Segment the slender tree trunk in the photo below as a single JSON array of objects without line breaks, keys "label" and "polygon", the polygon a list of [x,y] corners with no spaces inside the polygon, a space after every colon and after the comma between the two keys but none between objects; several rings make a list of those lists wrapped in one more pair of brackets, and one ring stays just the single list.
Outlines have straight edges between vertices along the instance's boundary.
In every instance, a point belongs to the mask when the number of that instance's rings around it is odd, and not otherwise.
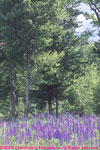
[{"label": "slender tree trunk", "polygon": [[16,104],[18,107],[18,101],[19,97],[18,94],[18,90],[15,91],[16,99]]},{"label": "slender tree trunk", "polygon": [[14,76],[13,71],[13,67],[12,63],[9,67],[10,83],[10,92],[11,96],[12,108],[12,119],[14,122],[16,114],[15,107],[15,98],[14,85]]},{"label": "slender tree trunk", "polygon": [[52,105],[51,100],[48,100],[48,103],[49,115],[52,115]]},{"label": "slender tree trunk", "polygon": [[29,85],[30,87],[29,80],[29,67],[32,56],[32,55],[34,51],[34,48],[31,52],[27,51],[27,57],[26,55],[27,60],[26,69],[26,87],[25,96],[26,94],[25,101],[25,108],[24,117],[27,117],[28,115],[29,99]]},{"label": "slender tree trunk", "polygon": [[56,118],[58,118],[58,98],[56,96]]},{"label": "slender tree trunk", "polygon": [[26,74],[26,91],[25,95],[26,93],[25,106],[25,111],[24,116],[27,117],[28,116],[28,112],[29,100],[29,55],[27,51],[27,61]]},{"label": "slender tree trunk", "polygon": [[[18,105],[18,100],[19,98],[18,93],[18,89],[15,89],[15,104]],[[15,80],[15,88],[16,86],[17,80],[17,76],[16,69],[14,70],[15,74],[15,78],[14,76]]]},{"label": "slender tree trunk", "polygon": [[89,3],[91,10],[93,10],[97,18],[99,23],[100,23],[100,15],[99,17],[100,10],[95,3],[91,2],[90,1],[90,5]]}]

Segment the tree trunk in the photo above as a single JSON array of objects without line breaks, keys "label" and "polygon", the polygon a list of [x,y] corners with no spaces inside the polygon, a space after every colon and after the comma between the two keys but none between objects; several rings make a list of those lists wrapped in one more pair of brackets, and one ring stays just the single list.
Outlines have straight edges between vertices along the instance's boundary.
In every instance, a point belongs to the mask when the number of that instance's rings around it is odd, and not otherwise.
[{"label": "tree trunk", "polygon": [[58,118],[58,98],[56,98],[56,118]]},{"label": "tree trunk", "polygon": [[88,5],[90,5],[91,10],[93,10],[97,18],[99,23],[100,23],[100,16],[99,15],[100,11],[96,4],[92,2]]},{"label": "tree trunk", "polygon": [[25,96],[26,94],[25,103],[25,111],[24,116],[27,117],[28,116],[28,112],[29,100],[29,55],[27,51],[27,61],[26,74],[26,91]]},{"label": "tree trunk", "polygon": [[18,90],[15,91],[16,99],[16,104],[18,107],[18,101],[19,97],[18,94]]},{"label": "tree trunk", "polygon": [[14,85],[14,78],[13,69],[13,65],[10,65],[9,68],[10,82],[10,92],[11,96],[12,108],[12,119],[14,122],[16,114],[15,107],[15,98]]},{"label": "tree trunk", "polygon": [[[18,93],[18,89],[15,89],[15,105],[18,106],[18,100],[19,98]],[[15,78],[14,82],[15,80],[14,84],[15,82],[15,86],[16,88],[17,78],[16,68],[14,71],[15,73],[14,80]]]},{"label": "tree trunk", "polygon": [[49,115],[52,115],[52,107],[51,100],[48,100],[48,103]]}]

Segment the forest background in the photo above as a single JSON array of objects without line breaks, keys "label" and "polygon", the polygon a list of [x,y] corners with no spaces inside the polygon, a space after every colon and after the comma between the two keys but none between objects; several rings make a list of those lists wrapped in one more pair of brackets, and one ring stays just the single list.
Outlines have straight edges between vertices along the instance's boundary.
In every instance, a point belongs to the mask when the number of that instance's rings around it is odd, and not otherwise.
[{"label": "forest background", "polygon": [[[81,13],[87,19],[85,20],[91,19],[91,24],[98,29],[98,37],[100,37],[100,4],[99,0],[53,0],[0,0],[0,69],[0,116],[14,119],[23,115],[26,117],[31,114],[44,113],[48,113],[51,115],[56,115],[57,118],[60,113],[70,112],[70,113],[82,115],[88,115],[93,114],[100,115],[100,40],[90,41],[89,39],[93,34],[93,30],[87,30],[79,34],[77,33],[80,23],[77,18]],[[85,13],[79,9],[79,6],[83,4],[83,3],[89,6],[94,13],[92,14],[85,12]]]}]

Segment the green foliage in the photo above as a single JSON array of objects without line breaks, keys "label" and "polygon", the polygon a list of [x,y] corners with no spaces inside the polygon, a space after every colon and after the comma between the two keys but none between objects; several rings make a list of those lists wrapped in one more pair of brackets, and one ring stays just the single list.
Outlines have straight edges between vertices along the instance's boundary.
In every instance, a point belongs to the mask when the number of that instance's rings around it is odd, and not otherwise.
[{"label": "green foliage", "polygon": [[97,114],[100,114],[100,93],[99,95],[100,91],[100,80],[94,89],[94,104],[95,108],[94,112]]},{"label": "green foliage", "polygon": [[[53,52],[47,52],[43,53],[39,56],[37,57],[35,61],[36,73],[35,79],[32,79],[36,82],[33,84],[35,84],[37,88],[30,91],[30,95],[31,99],[33,96],[33,102],[36,103],[37,103],[37,108],[45,111],[44,108],[49,100],[51,100],[54,105],[54,102],[55,98],[60,96],[60,86],[62,78],[62,75],[60,69],[60,61],[62,58],[64,54],[62,51],[60,54],[55,51]],[[37,99],[35,102],[34,99]],[[37,67],[38,65],[38,69]]]},{"label": "green foliage", "polygon": [[87,68],[85,75],[81,77],[78,79],[74,80],[74,83],[69,90],[68,97],[69,102],[72,107],[73,105],[72,109],[72,113],[74,111],[77,113],[84,114],[86,115],[93,114],[95,109],[96,109],[95,107],[95,103],[94,99],[95,99],[94,93],[94,89],[97,87],[99,79],[98,75],[98,71],[95,65],[93,64],[91,67]]},{"label": "green foliage", "polygon": [[16,108],[16,113],[18,117],[20,116],[24,116],[25,105],[22,100],[20,100],[17,105]]}]

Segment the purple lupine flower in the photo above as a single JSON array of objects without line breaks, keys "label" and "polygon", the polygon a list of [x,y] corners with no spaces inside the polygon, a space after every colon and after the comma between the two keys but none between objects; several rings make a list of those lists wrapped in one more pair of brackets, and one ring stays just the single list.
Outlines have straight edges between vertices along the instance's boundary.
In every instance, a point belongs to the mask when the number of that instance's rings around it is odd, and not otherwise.
[{"label": "purple lupine flower", "polygon": [[73,134],[75,131],[75,120],[73,118],[73,125],[72,123],[73,127],[72,125],[73,129]]},{"label": "purple lupine flower", "polygon": [[25,134],[23,130],[22,132],[21,136],[22,134],[22,138],[24,141]]},{"label": "purple lupine flower", "polygon": [[29,140],[27,136],[25,138],[25,144],[28,144],[29,142]]},{"label": "purple lupine flower", "polygon": [[16,135],[15,138],[16,144],[18,141],[18,137]]},{"label": "purple lupine flower", "polygon": [[6,133],[6,137],[9,137],[9,130],[8,129],[4,132]]},{"label": "purple lupine flower", "polygon": [[17,134],[16,130],[16,126],[14,124],[13,129],[13,135],[16,136]]},{"label": "purple lupine flower", "polygon": [[91,145],[93,148],[93,138],[94,132],[95,131],[91,130]]},{"label": "purple lupine flower", "polygon": [[31,142],[32,138],[32,130],[30,128],[29,133],[29,139]]},{"label": "purple lupine flower", "polygon": [[34,123],[32,123],[31,128],[33,131],[34,129]]},{"label": "purple lupine flower", "polygon": [[5,142],[4,133],[4,127],[2,130],[2,138],[3,146]]},{"label": "purple lupine flower", "polygon": [[97,147],[97,142],[98,144],[97,139],[97,134],[98,133],[94,132],[95,142],[95,147]]},{"label": "purple lupine flower", "polygon": [[6,143],[7,146],[10,142],[9,141],[9,138]]},{"label": "purple lupine flower", "polygon": [[46,140],[47,138],[47,130],[44,130],[43,133],[43,139]]},{"label": "purple lupine flower", "polygon": [[[43,119],[43,115],[37,115],[37,119],[35,116],[35,121],[30,120],[29,125],[27,121],[23,120],[23,123],[19,121],[20,122],[12,123],[5,123],[1,123],[2,129],[4,129],[4,134],[5,134],[4,138],[2,135],[2,139],[3,139],[3,137],[6,144],[10,136],[15,136],[15,141],[20,143],[23,142],[24,139],[26,143],[29,143],[32,139],[35,141],[39,139],[40,138],[45,139],[43,140],[55,138],[59,139],[60,143],[66,142],[69,144],[72,139],[75,144],[75,140],[80,143],[84,142],[82,141],[88,141],[86,140],[91,139],[91,145],[95,144],[96,145],[98,144],[96,132],[97,130],[99,133],[99,141],[100,139],[100,119],[99,117],[91,116],[87,118],[84,116],[77,118],[72,117],[70,114],[68,114],[64,117],[59,117],[56,121],[52,116],[48,116],[47,120],[43,123],[41,119],[39,117],[41,116]],[[93,139],[95,138],[96,139],[93,144]],[[8,129],[5,129],[5,125],[6,127]],[[20,135],[21,133],[21,137]],[[27,140],[26,138],[27,136]],[[76,136],[76,140],[75,138]]]},{"label": "purple lupine flower", "polygon": [[70,141],[71,136],[69,135],[71,134],[67,133],[66,138],[66,142],[69,143]]},{"label": "purple lupine flower", "polygon": [[97,128],[99,131],[99,145],[100,143],[100,119],[98,117],[97,124]]}]

